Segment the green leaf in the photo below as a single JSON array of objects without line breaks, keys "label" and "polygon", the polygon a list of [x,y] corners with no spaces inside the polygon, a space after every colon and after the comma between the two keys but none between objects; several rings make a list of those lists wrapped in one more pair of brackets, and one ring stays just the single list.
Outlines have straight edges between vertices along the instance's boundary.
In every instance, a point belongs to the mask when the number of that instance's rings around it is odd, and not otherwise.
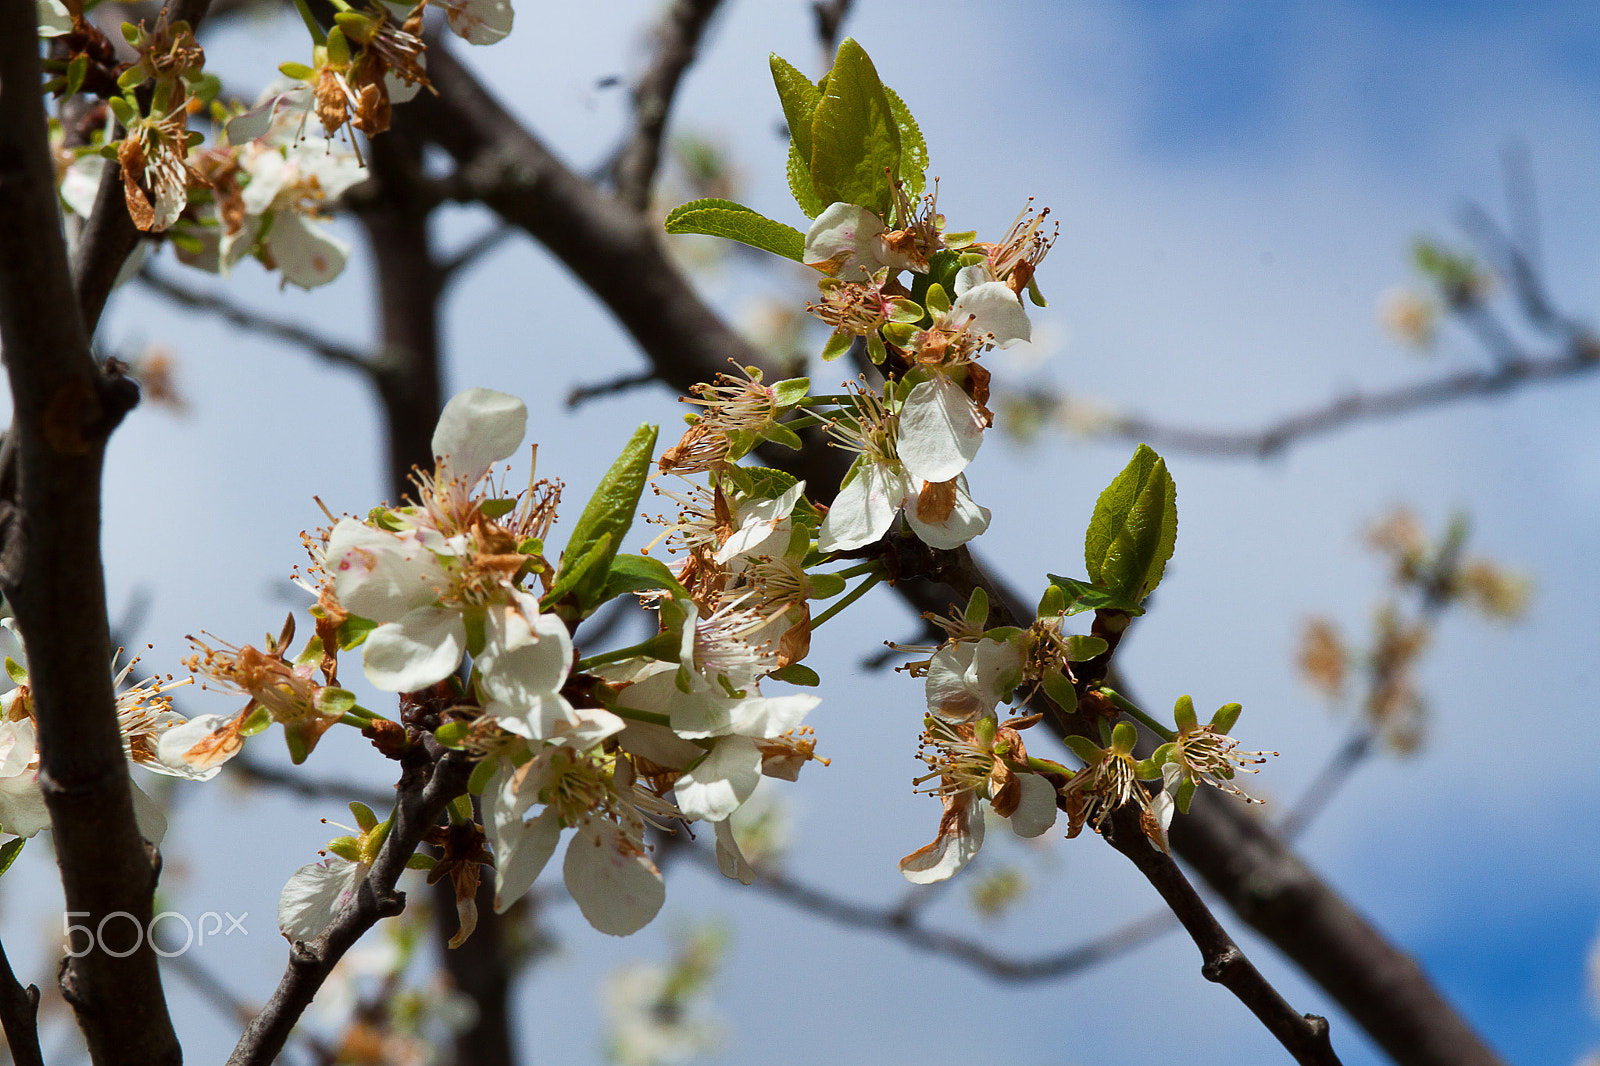
[{"label": "green leaf", "polygon": [[1090,579],[1125,599],[1140,603],[1158,584],[1176,543],[1177,521],[1174,484],[1161,457],[1146,445],[1140,444],[1130,462],[1100,496],[1086,534],[1085,561]]},{"label": "green leaf", "polygon": [[729,239],[800,262],[803,254],[804,235],[795,228],[767,218],[749,208],[729,200],[710,198],[688,202],[674,209],[665,219],[665,231],[671,234],[697,233]]},{"label": "green leaf", "polygon": [[[540,610],[549,610],[574,590],[593,571],[600,565],[602,559],[611,548],[611,535],[606,533],[593,543],[581,557],[567,565],[567,556],[563,555],[563,567],[552,587],[540,600]],[[583,615],[590,613],[589,607],[579,597],[578,602]],[[469,638],[469,649],[474,645]]]},{"label": "green leaf", "polygon": [[1105,639],[1089,635],[1072,634],[1065,637],[1065,657],[1072,662],[1086,662],[1104,653],[1109,646]]},{"label": "green leaf", "polygon": [[813,189],[825,203],[844,202],[868,208],[885,220],[890,219],[894,202],[891,178],[899,173],[902,152],[899,128],[886,93],[869,57],[853,39],[846,38],[841,44],[822,97],[813,117],[810,171]]},{"label": "green leaf", "polygon": [[471,730],[470,723],[458,720],[453,720],[443,724],[434,730],[434,737],[441,745],[448,748],[457,749],[464,747],[464,743]]},{"label": "green leaf", "polygon": [[774,52],[769,59],[772,76],[782,104],[792,143],[802,161],[809,161],[812,153],[811,133],[814,114],[822,97],[821,89],[800,71]]},{"label": "green leaf", "polygon": [[600,483],[571,533],[562,563],[577,563],[593,551],[603,537],[610,540],[573,590],[585,616],[599,604],[611,562],[637,511],[644,484],[653,466],[652,459],[658,431],[657,426],[646,424],[639,427]]},{"label": "green leaf", "polygon": [[622,595],[652,589],[665,589],[672,593],[674,598],[688,598],[688,593],[676,579],[668,567],[658,559],[640,555],[618,555],[613,559],[607,577],[602,598],[605,602]]},{"label": "green leaf", "polygon": [[1064,713],[1072,713],[1077,709],[1078,697],[1074,685],[1063,674],[1059,668],[1051,668],[1042,675],[1042,685],[1047,695],[1059,705]]},{"label": "green leaf", "polygon": [[371,631],[378,627],[378,622],[352,615],[339,627],[338,634],[339,646],[341,650],[347,651],[364,643]]},{"label": "green leaf", "polygon": [[790,190],[797,204],[806,216],[813,219],[822,213],[829,205],[818,195],[813,187],[808,160],[801,156],[796,145],[791,141],[787,163],[787,177]]},{"label": "green leaf", "polygon": [[1091,610],[1118,610],[1134,615],[1144,613],[1138,604],[1122,594],[1087,582],[1051,574],[1047,576],[1053,585],[1060,587],[1065,594],[1064,613],[1069,616]]},{"label": "green leaf", "polygon": [[87,54],[79,54],[72,59],[68,65],[66,78],[65,95],[69,97],[74,96],[80,91],[87,73],[88,59]]},{"label": "green leaf", "polygon": [[475,765],[469,777],[468,790],[472,795],[481,795],[498,768],[499,760],[494,758],[486,758]]},{"label": "green leaf", "polygon": [[802,687],[817,687],[820,683],[820,677],[816,672],[800,663],[792,663],[787,666],[770,674],[772,678]]},{"label": "green leaf", "polygon": [[885,85],[884,90],[898,128],[902,154],[897,175],[905,183],[907,195],[914,198],[921,194],[925,186],[925,173],[929,163],[929,158],[926,143],[915,120],[901,98]]},{"label": "green leaf", "polygon": [[285,62],[278,67],[279,71],[287,78],[298,81],[311,81],[317,72],[313,68],[301,63],[293,62]]},{"label": "green leaf", "polygon": [[771,385],[774,403],[780,408],[787,408],[796,405],[809,394],[810,383],[808,378],[801,377],[781,380]]},{"label": "green leaf", "polygon": [[964,620],[970,625],[980,629],[986,625],[989,612],[989,603],[986,591],[980,586],[974,586],[963,614]]},{"label": "green leaf", "polygon": [[840,577],[832,573],[820,572],[807,575],[807,580],[810,588],[809,599],[827,599],[840,594],[848,587],[846,579]]},{"label": "green leaf", "polygon": [[0,876],[8,870],[20,853],[26,842],[26,838],[18,837],[0,847]]},{"label": "green leaf", "polygon": [[725,475],[744,498],[777,499],[798,483],[798,479],[785,471],[764,467],[738,467],[727,470]]},{"label": "green leaf", "polygon": [[479,512],[485,517],[491,519],[497,519],[513,510],[518,502],[514,499],[508,498],[483,499],[479,504]]}]

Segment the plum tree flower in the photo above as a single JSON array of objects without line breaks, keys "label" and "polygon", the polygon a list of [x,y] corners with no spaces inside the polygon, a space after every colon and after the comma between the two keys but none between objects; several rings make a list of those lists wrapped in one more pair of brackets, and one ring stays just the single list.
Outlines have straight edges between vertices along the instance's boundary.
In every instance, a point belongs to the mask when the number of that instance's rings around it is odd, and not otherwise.
[{"label": "plum tree flower", "polygon": [[973,502],[962,476],[943,482],[930,482],[911,476],[903,463],[899,435],[899,416],[873,394],[855,390],[855,417],[830,424],[830,431],[842,446],[860,453],[818,531],[818,549],[827,553],[861,547],[882,538],[902,511],[916,536],[933,548],[953,549],[982,533],[990,521],[990,511]]},{"label": "plum tree flower", "polygon": [[[495,643],[486,649],[496,666],[491,684],[516,684],[503,670],[511,662],[546,670],[551,658],[526,651],[543,639],[562,641],[540,617],[535,599],[519,593],[512,581],[531,561],[517,549],[527,532],[545,529],[554,502],[546,500],[529,511],[512,511],[522,527],[507,529],[486,518],[474,493],[492,463],[510,455],[520,444],[526,425],[526,409],[519,399],[491,390],[473,388],[447,403],[433,438],[436,474],[418,479],[422,506],[393,511],[380,528],[345,517],[329,532],[320,563],[342,608],[378,624],[367,638],[362,659],[368,679],[381,690],[413,692],[451,676],[467,650],[467,614],[479,617],[492,605],[514,604],[514,615],[503,612],[485,626]],[[522,683],[541,691],[550,690],[544,678],[527,678]]]},{"label": "plum tree flower", "polygon": [[[563,829],[575,829],[563,865],[565,884],[587,920],[599,931],[615,935],[628,935],[649,923],[665,900],[664,884],[644,842],[644,831],[651,818],[675,818],[677,810],[638,784],[632,761],[624,754],[580,749],[561,743],[544,743],[519,767],[503,762],[484,790],[485,824],[496,855],[496,911],[502,912],[527,891],[554,853]],[[536,817],[524,821],[524,814],[535,802],[546,805]]]},{"label": "plum tree flower", "polygon": [[289,879],[280,895],[278,918],[279,930],[291,942],[312,940],[321,933],[354,897],[375,861],[392,825],[392,819],[380,823],[370,809],[359,803],[350,803],[358,825],[350,835],[330,841],[323,860],[302,866]]},{"label": "plum tree flower", "polygon": [[929,791],[940,798],[944,808],[935,840],[900,860],[902,874],[912,883],[927,884],[947,879],[971,861],[981,847],[985,830],[981,802],[987,800],[997,814],[1009,820],[1013,832],[1022,837],[1036,837],[1054,825],[1056,788],[1050,780],[1028,768],[1026,751],[1017,729],[999,724],[991,712],[970,722],[948,722],[930,715],[926,718],[920,755],[931,771],[916,780],[917,786],[934,779],[938,781]]},{"label": "plum tree flower", "polygon": [[825,274],[847,281],[865,281],[881,269],[927,272],[927,257],[913,245],[893,239],[893,234],[878,215],[865,208],[836,201],[815,218],[805,237],[802,261]]}]

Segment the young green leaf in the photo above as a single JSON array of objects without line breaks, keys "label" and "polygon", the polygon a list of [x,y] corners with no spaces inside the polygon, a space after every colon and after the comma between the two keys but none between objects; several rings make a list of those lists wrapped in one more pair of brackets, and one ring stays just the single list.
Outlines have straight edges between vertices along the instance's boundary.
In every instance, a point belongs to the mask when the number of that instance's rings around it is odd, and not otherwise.
[{"label": "young green leaf", "polygon": [[1135,615],[1143,613],[1141,608],[1134,602],[1120,593],[1092,584],[1075,579],[1051,574],[1047,576],[1054,586],[1059,588],[1065,594],[1062,609],[1069,616],[1091,610],[1118,610]]},{"label": "young green leaf", "polygon": [[925,187],[925,172],[930,162],[926,143],[915,120],[901,98],[885,85],[884,90],[899,131],[902,154],[897,176],[905,183],[907,194],[913,198],[919,196]]},{"label": "young green leaf", "polygon": [[822,96],[821,90],[793,65],[774,53],[770,57],[769,62],[774,82],[780,98],[793,143],[802,161],[809,161],[812,150],[811,132],[814,115]]},{"label": "young green leaf", "polygon": [[670,592],[674,598],[688,598],[688,593],[677,580],[667,566],[658,559],[639,555],[618,555],[612,560],[602,598],[605,602],[625,594],[654,589],[664,589]]},{"label": "young green leaf", "polygon": [[798,147],[791,140],[787,164],[787,177],[790,190],[797,204],[806,216],[813,219],[820,215],[829,205],[817,193],[813,187],[808,160],[800,155]]},{"label": "young green leaf", "polygon": [[891,177],[898,174],[902,155],[899,128],[887,96],[869,57],[853,39],[847,38],[842,42],[813,120],[810,168],[812,187],[825,203],[844,202],[868,208],[886,220],[890,218],[894,201]]},{"label": "young green leaf", "polygon": [[674,209],[665,219],[665,231],[671,234],[695,233],[726,238],[799,262],[802,258],[805,236],[794,227],[769,219],[734,201],[709,198],[688,202]]},{"label": "young green leaf", "polygon": [[28,839],[19,836],[0,847],[0,875],[4,874],[14,862]]},{"label": "young green leaf", "polygon": [[646,424],[639,427],[603,479],[574,527],[562,559],[562,567],[577,564],[593,551],[603,537],[610,540],[572,589],[585,616],[600,603],[611,562],[637,511],[644,484],[651,470],[658,427]]},{"label": "young green leaf", "polygon": [[1085,539],[1085,561],[1090,580],[1135,603],[1141,602],[1158,584],[1176,543],[1177,521],[1174,484],[1161,457],[1146,445],[1139,445],[1131,461],[1099,497]]}]

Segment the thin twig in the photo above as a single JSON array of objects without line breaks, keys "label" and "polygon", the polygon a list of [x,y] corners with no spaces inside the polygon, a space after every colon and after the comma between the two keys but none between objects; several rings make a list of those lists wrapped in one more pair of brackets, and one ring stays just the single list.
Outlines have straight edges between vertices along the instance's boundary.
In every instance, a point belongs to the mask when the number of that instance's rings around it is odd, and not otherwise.
[{"label": "thin twig", "polygon": [[654,56],[634,88],[634,126],[615,163],[612,172],[617,199],[641,213],[648,204],[651,188],[660,163],[661,147],[673,98],[684,73],[695,60],[701,40],[721,0],[676,0],[654,35]]},{"label": "thin twig", "polygon": [[[1098,423],[1091,432],[1095,437],[1147,443],[1158,450],[1255,459],[1268,458],[1304,440],[1343,429],[1357,423],[1395,417],[1468,399],[1498,397],[1534,383],[1550,382],[1592,373],[1600,366],[1600,340],[1583,333],[1564,351],[1541,357],[1507,353],[1494,368],[1462,371],[1431,380],[1376,393],[1354,393],[1279,420],[1258,431],[1231,431],[1173,426],[1136,415],[1113,416]],[[1050,396],[1045,403],[1057,402]]]},{"label": "thin twig", "polygon": [[566,400],[566,406],[570,409],[574,409],[594,399],[623,393],[659,382],[660,378],[654,369],[642,372],[622,375],[591,385],[575,386],[569,393]]},{"label": "thin twig", "polygon": [[40,990],[32,984],[24,988],[15,976],[2,946],[0,946],[0,1023],[3,1027],[13,1063],[17,1066],[44,1066],[38,1040],[37,1019]]},{"label": "thin twig", "polygon": [[359,801],[378,809],[386,808],[395,801],[394,793],[344,780],[313,778],[301,773],[282,770],[241,755],[232,760],[225,771],[229,776],[242,778],[245,782],[274,788],[305,799],[332,799],[341,802]]},{"label": "thin twig", "polygon": [[230,324],[253,333],[289,342],[310,352],[327,363],[351,367],[366,373],[372,373],[372,364],[362,352],[330,340],[306,328],[241,306],[224,297],[184,287],[166,277],[147,264],[137,276],[140,283],[156,294],[179,306],[216,315]]},{"label": "thin twig", "polygon": [[513,227],[503,224],[496,224],[475,238],[453,255],[437,264],[436,269],[439,282],[443,284],[453,280],[462,271],[497,248],[517,232]]},{"label": "thin twig", "polygon": [[1202,956],[1202,975],[1232,992],[1303,1066],[1336,1066],[1339,1061],[1330,1044],[1328,1022],[1320,1016],[1298,1014],[1254,966],[1214,916],[1169,854],[1154,849],[1142,830],[1138,806],[1127,803],[1114,813],[1107,826],[1109,843],[1128,858],[1152,884],[1193,939]]},{"label": "thin twig", "polygon": [[[1145,937],[1143,926],[1150,918],[1064,951],[1032,958],[1015,959],[996,953],[980,941],[924,928],[913,913],[907,913],[904,907],[876,908],[844,899],[822,889],[802,883],[777,870],[758,867],[753,885],[809,914],[848,927],[883,933],[910,947],[957,960],[998,979],[1019,982],[1048,980],[1086,969],[1123,950],[1123,941],[1130,936]],[[708,849],[696,846],[681,849],[691,861],[709,872],[718,872],[717,861]],[[1167,912],[1160,912],[1164,923],[1172,916]]]}]

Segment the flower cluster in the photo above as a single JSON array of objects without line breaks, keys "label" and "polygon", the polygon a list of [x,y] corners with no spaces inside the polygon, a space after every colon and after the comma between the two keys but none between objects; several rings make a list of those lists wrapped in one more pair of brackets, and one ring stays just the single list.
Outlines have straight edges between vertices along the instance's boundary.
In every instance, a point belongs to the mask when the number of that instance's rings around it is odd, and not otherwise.
[{"label": "flower cluster", "polygon": [[[118,723],[129,762],[161,775],[207,781],[218,773],[220,765],[239,750],[239,744],[202,743],[201,738],[212,731],[208,719],[187,719],[173,709],[169,691],[189,682],[154,676],[130,685],[127,681],[138,661],[134,658],[113,673]],[[0,619],[0,656],[6,669],[0,693],[0,831],[28,838],[51,825],[39,781],[40,759],[25,649],[13,618]],[[142,836],[159,844],[167,824],[159,806],[134,783],[134,809]]]}]

